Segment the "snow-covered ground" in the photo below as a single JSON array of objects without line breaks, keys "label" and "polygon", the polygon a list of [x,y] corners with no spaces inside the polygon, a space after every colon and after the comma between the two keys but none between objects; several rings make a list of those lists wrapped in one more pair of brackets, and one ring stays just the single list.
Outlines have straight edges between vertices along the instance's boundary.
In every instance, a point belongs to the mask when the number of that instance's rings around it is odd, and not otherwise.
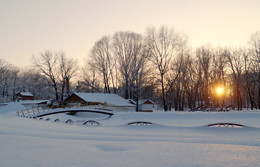
[{"label": "snow-covered ground", "polygon": [[[7,167],[19,167],[23,166],[30,167],[69,167],[73,166],[92,167],[160,167],[225,167],[255,167],[260,165],[260,111],[220,112],[165,112],[143,113],[117,112],[109,119],[104,115],[89,113],[79,113],[73,116],[62,114],[45,116],[42,120],[36,119],[21,118],[16,116],[16,110],[26,109],[18,103],[9,103],[8,105],[0,106],[0,166]],[[228,122],[241,124],[245,125],[244,128],[209,127],[206,125],[218,122]],[[153,123],[152,125],[140,126],[127,124],[135,121],[147,121]],[[88,120],[95,120],[101,124],[95,127],[83,125],[81,124]],[[73,123],[64,123],[69,119],[73,120]],[[53,121],[57,119],[61,120],[58,123]],[[46,121],[47,117],[51,120]]]}]

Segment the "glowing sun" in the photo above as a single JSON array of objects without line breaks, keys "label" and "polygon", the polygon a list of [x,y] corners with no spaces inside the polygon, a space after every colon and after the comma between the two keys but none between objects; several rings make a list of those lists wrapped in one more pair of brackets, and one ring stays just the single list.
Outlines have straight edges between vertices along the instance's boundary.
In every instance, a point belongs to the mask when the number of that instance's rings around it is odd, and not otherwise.
[{"label": "glowing sun", "polygon": [[224,88],[223,87],[219,87],[216,89],[216,93],[219,95],[222,95],[224,92]]}]

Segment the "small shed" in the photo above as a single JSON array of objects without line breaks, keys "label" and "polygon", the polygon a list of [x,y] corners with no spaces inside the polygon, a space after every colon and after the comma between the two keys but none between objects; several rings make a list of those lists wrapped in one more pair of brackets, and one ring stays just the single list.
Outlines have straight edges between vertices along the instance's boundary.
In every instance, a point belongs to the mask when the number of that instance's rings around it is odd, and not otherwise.
[{"label": "small shed", "polygon": [[93,93],[73,93],[72,95],[67,98],[64,102],[67,106],[75,106],[79,105],[84,106],[88,106],[93,105],[91,106],[100,105],[114,107],[125,109],[129,111],[134,111],[135,109],[135,105],[129,103],[128,100],[125,99],[115,94],[94,93]]},{"label": "small shed", "polygon": [[16,94],[17,99],[22,100],[34,100],[34,98],[33,94],[32,94],[29,92],[21,92]]},{"label": "small shed", "polygon": [[139,100],[138,103],[138,110],[141,112],[153,112],[154,108],[155,110],[155,105],[153,101],[148,99],[143,99],[145,100]]}]

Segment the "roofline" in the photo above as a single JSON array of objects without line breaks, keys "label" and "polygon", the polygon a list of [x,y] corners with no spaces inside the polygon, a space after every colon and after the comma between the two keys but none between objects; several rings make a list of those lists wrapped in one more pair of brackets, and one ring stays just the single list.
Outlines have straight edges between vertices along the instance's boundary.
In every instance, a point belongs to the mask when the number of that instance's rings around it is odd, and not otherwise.
[{"label": "roofline", "polygon": [[[134,107],[137,105],[135,104],[123,105],[119,105],[111,104],[108,103],[109,106],[124,107]],[[72,94],[63,101],[66,102],[66,100],[72,96],[74,94],[82,100],[86,102],[89,102],[85,100],[78,95],[79,94],[75,92]],[[106,103],[101,102],[97,102],[103,105]],[[114,94],[115,95],[119,96],[120,95]],[[101,94],[105,94],[103,93],[98,93]],[[82,94],[84,94],[83,92]]]}]

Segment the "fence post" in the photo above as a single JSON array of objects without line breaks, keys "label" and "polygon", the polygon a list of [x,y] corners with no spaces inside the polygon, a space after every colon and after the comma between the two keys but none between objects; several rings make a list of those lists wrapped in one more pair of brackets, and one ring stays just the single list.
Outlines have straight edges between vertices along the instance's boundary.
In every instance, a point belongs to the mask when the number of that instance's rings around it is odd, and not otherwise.
[{"label": "fence post", "polygon": [[27,110],[28,117],[30,117],[30,113],[28,109]]}]

